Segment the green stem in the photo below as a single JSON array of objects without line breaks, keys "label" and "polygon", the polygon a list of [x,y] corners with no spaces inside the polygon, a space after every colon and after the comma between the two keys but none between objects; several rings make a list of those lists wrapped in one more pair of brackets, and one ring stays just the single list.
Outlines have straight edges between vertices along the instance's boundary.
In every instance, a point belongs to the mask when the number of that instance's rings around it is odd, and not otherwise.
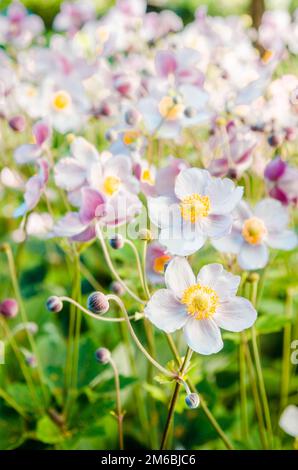
[{"label": "green stem", "polygon": [[[283,347],[282,370],[281,382],[280,403],[280,412],[282,412],[287,405],[288,401],[289,388],[290,382],[291,358],[291,338],[292,326],[290,322],[284,326]],[[287,292],[286,300],[285,311],[286,318],[291,319],[293,310],[293,296],[290,288]]]},{"label": "green stem", "polygon": [[146,271],[146,260],[147,256],[148,240],[144,240],[143,249],[142,262],[143,272],[144,286],[147,299],[150,299],[151,296],[150,291],[148,285]]},{"label": "green stem", "polygon": [[123,418],[124,416],[122,411],[121,404],[120,386],[119,373],[116,365],[113,359],[111,357],[110,359],[110,363],[113,369],[115,382],[116,398],[116,415],[118,424],[118,428],[119,446],[120,450],[124,450],[123,431]]},{"label": "green stem", "polygon": [[[164,450],[166,446],[170,430],[170,428],[174,415],[176,404],[179,396],[179,392],[181,387],[181,381],[177,380],[175,386],[174,391],[172,396],[168,413],[165,427],[160,448],[160,450]],[[193,351],[189,348],[188,348],[182,364],[180,368],[179,374],[182,378],[189,364]]]},{"label": "green stem", "polygon": [[249,433],[248,428],[248,424],[247,401],[246,378],[246,371],[245,354],[246,344],[244,334],[240,333],[239,359],[239,363],[240,385],[240,402],[241,416],[242,438],[246,442],[248,439]]}]

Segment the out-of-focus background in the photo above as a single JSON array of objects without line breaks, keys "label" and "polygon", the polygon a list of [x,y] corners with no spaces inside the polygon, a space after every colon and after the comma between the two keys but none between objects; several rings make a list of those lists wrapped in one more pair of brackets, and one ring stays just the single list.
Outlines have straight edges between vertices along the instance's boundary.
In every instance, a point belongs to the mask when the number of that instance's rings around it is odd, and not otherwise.
[{"label": "out-of-focus background", "polygon": [[[236,14],[250,14],[258,16],[258,12],[264,9],[285,9],[293,12],[298,6],[298,0],[148,0],[149,8],[155,10],[167,8],[175,11],[185,22],[192,21],[194,11],[201,5],[207,5],[209,15],[217,15],[224,16]],[[39,14],[44,20],[47,26],[50,26],[54,17],[57,13],[62,0],[22,0],[22,3],[33,12]],[[93,0],[98,13],[103,13],[115,3],[115,0]],[[4,8],[11,3],[11,0],[0,0],[0,7]]]}]

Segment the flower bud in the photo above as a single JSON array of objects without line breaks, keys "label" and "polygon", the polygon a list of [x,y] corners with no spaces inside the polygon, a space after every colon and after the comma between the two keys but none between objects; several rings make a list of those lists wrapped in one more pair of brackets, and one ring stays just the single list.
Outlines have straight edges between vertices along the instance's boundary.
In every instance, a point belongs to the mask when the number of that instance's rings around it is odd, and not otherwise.
[{"label": "flower bud", "polygon": [[25,360],[29,367],[34,368],[37,366],[37,361],[36,356],[35,356],[32,354],[28,354],[25,358]]},{"label": "flower bud", "polygon": [[118,133],[114,130],[111,129],[106,132],[105,137],[108,142],[112,143],[116,141],[118,137]]},{"label": "flower bud", "polygon": [[272,147],[278,147],[282,142],[282,141],[281,137],[275,134],[271,134],[268,138],[268,144]]},{"label": "flower bud", "polygon": [[6,299],[0,303],[0,314],[7,318],[13,318],[17,316],[19,309],[18,304],[16,300],[11,298],[7,298],[9,299]]},{"label": "flower bud", "polygon": [[111,358],[111,354],[109,350],[105,348],[100,348],[96,350],[95,355],[97,361],[102,364],[108,364]]},{"label": "flower bud", "polygon": [[124,295],[125,291],[125,289],[122,284],[118,281],[113,281],[110,288],[111,288],[111,290],[115,295],[120,296]]},{"label": "flower bud", "polygon": [[24,117],[22,116],[14,116],[8,122],[11,129],[17,132],[22,132],[25,130],[26,126],[26,122]]},{"label": "flower bud", "polygon": [[141,231],[140,229],[139,235],[139,239],[145,241],[151,241],[152,239],[152,234],[150,230],[148,229],[142,229]]},{"label": "flower bud", "polygon": [[188,118],[194,118],[197,114],[197,110],[193,107],[189,106],[187,107],[186,107],[184,111],[184,115]]},{"label": "flower bud", "polygon": [[131,110],[126,111],[124,115],[124,117],[125,121],[128,125],[133,126],[137,123],[138,119],[139,116],[137,111],[133,109],[129,109]]},{"label": "flower bud", "polygon": [[63,303],[59,297],[57,296],[53,296],[49,297],[46,303],[47,310],[53,313],[59,313],[63,308]]},{"label": "flower bud", "polygon": [[89,310],[93,313],[98,314],[102,314],[106,313],[109,309],[109,302],[107,298],[107,296],[100,292],[95,292],[91,294],[90,294],[87,301],[87,306]]},{"label": "flower bud", "polygon": [[200,402],[200,401],[199,397],[197,393],[191,393],[186,396],[185,401],[186,405],[191,409],[195,409],[199,406]]},{"label": "flower bud", "polygon": [[279,157],[277,157],[268,163],[268,164],[265,169],[264,174],[265,178],[271,181],[276,181],[283,175],[286,170],[288,164]]},{"label": "flower bud", "polygon": [[118,234],[111,238],[109,242],[111,247],[114,249],[119,249],[123,248],[124,244],[124,240],[122,236],[119,234]]}]

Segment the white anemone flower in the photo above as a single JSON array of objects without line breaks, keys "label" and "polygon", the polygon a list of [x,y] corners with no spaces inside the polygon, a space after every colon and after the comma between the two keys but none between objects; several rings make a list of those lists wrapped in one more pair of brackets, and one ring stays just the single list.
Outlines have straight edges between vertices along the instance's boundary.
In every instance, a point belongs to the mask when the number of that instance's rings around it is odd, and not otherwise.
[{"label": "white anemone flower", "polygon": [[236,254],[239,266],[243,269],[250,270],[261,269],[265,267],[268,262],[269,256],[269,251],[268,247],[275,249],[286,250],[291,250],[297,246],[297,236],[294,231],[287,229],[289,218],[287,209],[278,200],[267,198],[259,202],[253,209],[245,202],[241,201],[235,210],[234,214],[234,221],[231,233],[223,238],[212,241],[213,246],[221,252]]},{"label": "white anemone flower", "polygon": [[183,328],[186,342],[191,349],[203,355],[208,355],[219,352],[223,347],[220,328],[233,332],[239,332],[252,326],[256,320],[257,312],[247,299],[236,296],[240,281],[240,277],[227,272],[221,264],[211,264],[204,266],[196,278],[186,258],[175,257],[168,265],[165,274],[166,289],[161,289],[155,292],[149,301],[145,309],[145,315],[154,325],[165,332],[170,333]]},{"label": "white anemone flower", "polygon": [[236,187],[232,180],[226,178],[222,179],[212,177],[208,171],[195,168],[181,170],[175,181],[174,196],[170,197],[149,198],[148,203],[150,220],[160,229],[159,242],[166,247],[171,254],[182,256],[190,255],[201,248],[208,238],[221,238],[230,232],[233,220],[231,213],[243,196],[243,187]]},{"label": "white anemone flower", "polygon": [[285,432],[296,439],[297,445],[298,443],[298,407],[294,405],[290,405],[285,408],[280,418],[279,425]]}]

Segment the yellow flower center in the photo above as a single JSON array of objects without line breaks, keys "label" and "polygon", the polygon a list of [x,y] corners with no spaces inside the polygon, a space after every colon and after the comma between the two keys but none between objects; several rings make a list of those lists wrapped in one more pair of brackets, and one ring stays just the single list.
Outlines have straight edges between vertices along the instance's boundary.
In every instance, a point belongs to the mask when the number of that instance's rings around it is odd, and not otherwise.
[{"label": "yellow flower center", "polygon": [[202,196],[196,193],[189,196],[183,198],[180,204],[180,209],[182,217],[186,220],[192,222],[190,223],[194,223],[199,219],[208,216],[210,211],[210,198],[207,196]]},{"label": "yellow flower center", "polygon": [[121,179],[115,176],[110,176],[106,178],[104,182],[103,187],[105,194],[111,196],[116,192],[118,191],[121,183]]},{"label": "yellow flower center", "polygon": [[162,255],[162,256],[155,258],[153,266],[153,270],[157,273],[159,274],[164,272],[164,270],[166,263],[170,260],[170,256],[166,255]]},{"label": "yellow flower center", "polygon": [[250,244],[254,245],[259,244],[267,233],[267,230],[265,226],[264,222],[256,217],[251,217],[245,221],[242,230],[242,235],[246,241]]},{"label": "yellow flower center", "polygon": [[169,96],[164,96],[159,103],[158,108],[160,113],[163,118],[169,121],[171,121],[175,120],[182,114],[183,110],[183,106],[180,104],[175,102],[173,98]]},{"label": "yellow flower center", "polygon": [[273,52],[270,50],[265,50],[265,51],[262,56],[262,62],[266,64],[269,62],[273,55]]},{"label": "yellow flower center", "polygon": [[71,98],[69,94],[65,91],[62,90],[55,93],[52,100],[52,104],[55,110],[58,111],[63,111],[69,107],[71,103]]},{"label": "yellow flower center", "polygon": [[126,145],[130,145],[134,143],[135,143],[138,138],[140,134],[138,131],[135,131],[131,130],[124,133],[123,138],[123,143]]},{"label": "yellow flower center", "polygon": [[150,185],[154,185],[154,178],[151,173],[150,169],[145,169],[142,171],[141,180],[141,181]]},{"label": "yellow flower center", "polygon": [[213,316],[218,306],[219,302],[219,298],[216,292],[212,288],[203,286],[201,284],[196,284],[184,290],[182,297],[181,302],[186,305],[188,314],[193,316],[199,320],[207,319]]}]

